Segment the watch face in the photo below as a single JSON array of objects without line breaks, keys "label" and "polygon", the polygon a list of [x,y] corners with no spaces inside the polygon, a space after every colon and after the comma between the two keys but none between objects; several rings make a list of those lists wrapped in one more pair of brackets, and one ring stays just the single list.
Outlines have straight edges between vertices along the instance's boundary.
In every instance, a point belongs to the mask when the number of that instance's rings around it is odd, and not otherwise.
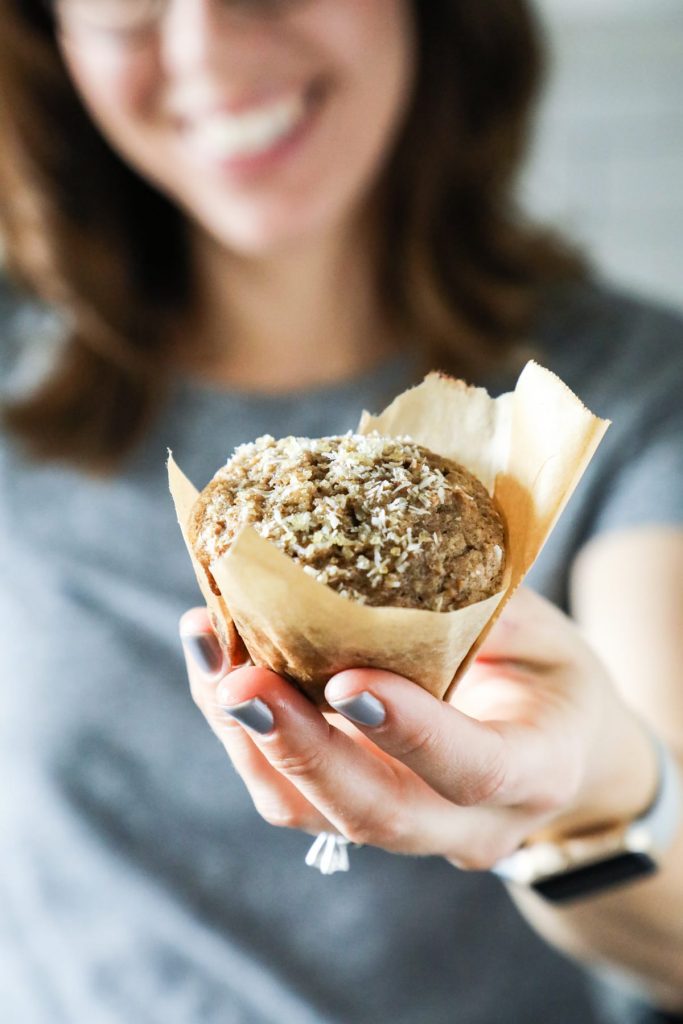
[{"label": "watch face", "polygon": [[565,873],[539,880],[533,883],[532,888],[551,902],[562,902],[603,891],[631,880],[653,874],[657,868],[655,861],[646,853],[638,852],[622,852],[605,860],[575,868]]}]

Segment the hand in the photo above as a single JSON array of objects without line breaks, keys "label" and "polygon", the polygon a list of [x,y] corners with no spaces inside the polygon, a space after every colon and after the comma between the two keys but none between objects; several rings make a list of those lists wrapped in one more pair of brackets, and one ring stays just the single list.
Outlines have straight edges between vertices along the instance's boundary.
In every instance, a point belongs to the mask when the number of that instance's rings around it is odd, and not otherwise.
[{"label": "hand", "polygon": [[195,657],[187,657],[192,695],[242,777],[260,814],[270,823],[310,832],[337,831],[353,841],[407,854],[437,854],[464,868],[487,869],[534,834],[556,835],[638,815],[652,799],[656,785],[656,760],[646,730],[618,697],[605,670],[570,619],[532,592],[521,590],[511,600],[449,704],[438,700],[404,677],[374,669],[350,669],[329,680],[325,697],[342,714],[322,713],[288,682],[266,668],[224,666],[205,610],[193,609],[181,619],[181,635],[200,651],[201,672]]}]

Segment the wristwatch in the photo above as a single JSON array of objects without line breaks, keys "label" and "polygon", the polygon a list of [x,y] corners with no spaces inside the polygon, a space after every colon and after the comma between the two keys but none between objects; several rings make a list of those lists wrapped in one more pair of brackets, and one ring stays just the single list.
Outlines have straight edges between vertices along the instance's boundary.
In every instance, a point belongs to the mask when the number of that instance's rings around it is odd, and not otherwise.
[{"label": "wristwatch", "polygon": [[673,842],[683,819],[682,801],[683,797],[679,768],[672,754],[660,739],[653,737],[657,752],[659,781],[657,793],[652,803],[642,815],[628,823],[601,831],[564,839],[556,842],[531,842],[497,863],[491,870],[502,879],[531,888],[550,901],[558,903],[580,898],[656,872],[662,855]]}]

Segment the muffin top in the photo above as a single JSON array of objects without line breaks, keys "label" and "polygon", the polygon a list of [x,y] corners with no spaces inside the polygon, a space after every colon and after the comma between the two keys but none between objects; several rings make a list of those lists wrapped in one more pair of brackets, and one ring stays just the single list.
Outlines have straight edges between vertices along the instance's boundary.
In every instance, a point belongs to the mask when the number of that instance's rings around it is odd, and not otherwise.
[{"label": "muffin top", "polygon": [[501,589],[505,564],[505,527],[500,512],[482,484],[459,464],[430,452],[407,437],[350,434],[315,439],[288,437],[277,440],[268,434],[240,447],[199,495],[190,520],[190,540],[215,592],[219,592],[211,573],[212,563],[227,551],[238,532],[248,524],[301,565],[303,570],[344,597],[369,605],[419,608],[439,612],[452,611],[490,596]]}]

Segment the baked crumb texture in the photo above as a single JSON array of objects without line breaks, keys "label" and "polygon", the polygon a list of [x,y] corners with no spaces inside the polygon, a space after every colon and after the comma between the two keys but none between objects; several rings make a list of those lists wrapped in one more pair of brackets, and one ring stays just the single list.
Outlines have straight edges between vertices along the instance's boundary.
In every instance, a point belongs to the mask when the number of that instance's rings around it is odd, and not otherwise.
[{"label": "baked crumb texture", "polygon": [[447,612],[484,599],[501,590],[505,565],[505,527],[500,513],[483,485],[462,466],[428,451],[408,438],[350,434],[316,439],[262,436],[252,443],[241,445],[201,493],[193,510],[190,525],[191,544],[216,593],[210,565],[227,551],[237,533],[248,524],[301,565],[304,571],[342,596],[367,605],[405,607]]}]

